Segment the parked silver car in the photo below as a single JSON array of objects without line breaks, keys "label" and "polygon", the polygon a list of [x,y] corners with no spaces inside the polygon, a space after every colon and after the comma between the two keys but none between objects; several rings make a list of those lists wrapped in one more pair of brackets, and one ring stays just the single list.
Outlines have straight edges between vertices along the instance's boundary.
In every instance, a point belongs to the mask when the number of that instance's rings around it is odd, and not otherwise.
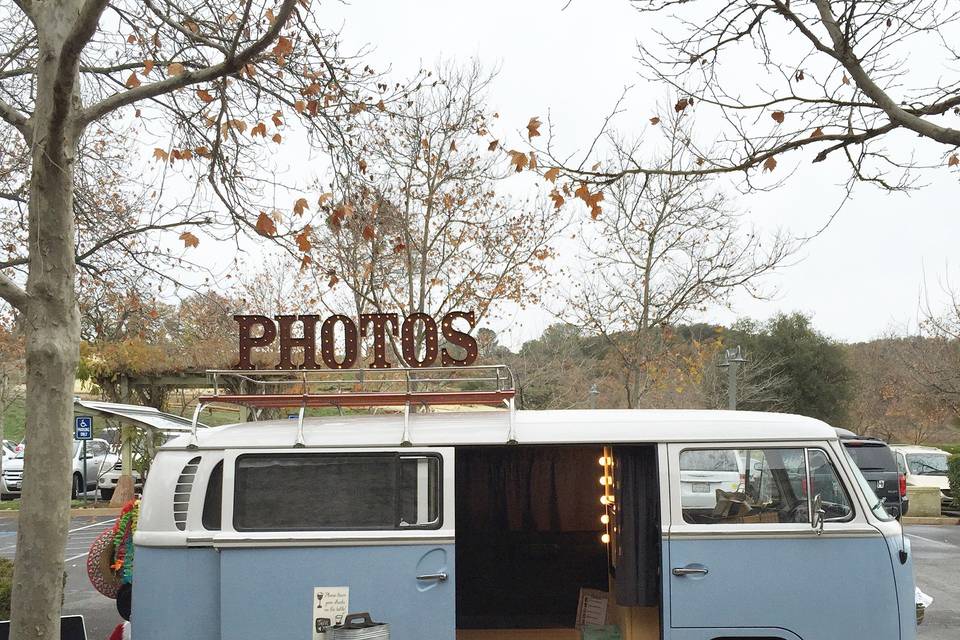
[{"label": "parked silver car", "polygon": [[[83,493],[85,479],[87,492],[96,492],[99,478],[107,471],[113,468],[119,459],[117,455],[111,452],[109,444],[106,440],[98,439],[87,440],[86,459],[82,457],[83,448],[80,441],[74,443],[72,459],[73,468],[71,494],[75,498]],[[0,499],[19,497],[22,489],[24,449],[18,452],[14,458],[4,461],[2,475],[2,491],[0,491]]]}]

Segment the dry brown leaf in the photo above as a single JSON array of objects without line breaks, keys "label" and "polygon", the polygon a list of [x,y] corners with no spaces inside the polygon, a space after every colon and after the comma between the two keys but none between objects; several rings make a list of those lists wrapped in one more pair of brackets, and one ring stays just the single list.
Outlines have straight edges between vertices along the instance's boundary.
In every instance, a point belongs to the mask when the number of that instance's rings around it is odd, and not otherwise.
[{"label": "dry brown leaf", "polygon": [[303,215],[305,211],[306,211],[310,208],[306,199],[301,197],[295,203],[293,210],[295,214],[299,215]]},{"label": "dry brown leaf", "polygon": [[277,133],[275,133],[272,137],[272,141],[275,143],[281,143],[282,139],[282,138],[281,134]]},{"label": "dry brown leaf", "polygon": [[275,126],[279,127],[283,125],[282,114],[280,111],[276,111],[272,116],[272,121]]},{"label": "dry brown leaf", "polygon": [[194,151],[200,156],[203,157],[207,157],[211,154],[206,146],[197,146]]},{"label": "dry brown leaf", "polygon": [[131,44],[135,44],[137,42],[137,38],[134,34],[130,34],[127,39],[127,43]]},{"label": "dry brown leaf", "polygon": [[560,172],[558,167],[554,167],[549,169],[544,173],[544,177],[551,182],[555,183],[558,177]]},{"label": "dry brown leaf", "polygon": [[251,137],[254,137],[258,135],[262,137],[266,137],[266,127],[265,123],[261,122],[254,126],[251,130]]},{"label": "dry brown leaf", "polygon": [[360,158],[358,161],[358,167],[362,175],[366,172],[367,168],[367,163],[364,159]]},{"label": "dry brown leaf", "polygon": [[305,102],[302,100],[297,100],[294,105],[295,110],[299,113],[303,113],[305,106]]},{"label": "dry brown leaf", "polygon": [[285,36],[280,36],[277,41],[277,42],[272,51],[276,57],[281,58],[293,52],[293,47],[292,40]]},{"label": "dry brown leaf", "polygon": [[196,34],[199,33],[199,25],[195,22],[191,20],[188,20],[183,23],[184,27],[188,29],[192,33]]},{"label": "dry brown leaf", "polygon": [[169,155],[167,151],[161,148],[155,148],[153,152],[153,157],[158,160],[164,161],[167,160]]},{"label": "dry brown leaf", "polygon": [[377,102],[376,106],[381,112],[386,110],[386,106],[383,100],[381,99]]},{"label": "dry brown leaf", "polygon": [[310,236],[312,229],[310,225],[306,225],[302,231],[295,236],[296,243],[299,250],[305,253],[309,252],[312,248],[312,244],[310,240]]},{"label": "dry brown leaf", "polygon": [[332,200],[334,194],[328,192],[321,195],[318,200],[318,206],[324,206],[326,202]]},{"label": "dry brown leaf", "polygon": [[339,279],[335,272],[329,274],[328,287],[333,288],[339,281]]},{"label": "dry brown leaf", "polygon": [[810,138],[817,138],[821,137],[825,134],[824,133],[821,127],[816,127],[812,132],[810,136]]},{"label": "dry brown leaf", "polygon": [[687,98],[682,98],[675,104],[675,111],[680,112],[684,111],[690,103]]},{"label": "dry brown leaf", "polygon": [[198,247],[199,243],[199,239],[195,235],[190,232],[184,232],[180,234],[179,239],[183,241],[185,248]]},{"label": "dry brown leaf", "polygon": [[144,65],[143,74],[148,75],[152,71],[155,66],[154,60],[150,59],[144,60]]},{"label": "dry brown leaf", "polygon": [[850,83],[850,81],[846,74],[844,73],[842,77],[842,83],[845,85],[849,85]]},{"label": "dry brown leaf", "polygon": [[649,118],[650,123],[653,125],[658,125],[660,122],[660,118],[656,116]]},{"label": "dry brown leaf", "polygon": [[952,154],[948,160],[948,167],[952,167],[960,165],[960,157],[956,154]]},{"label": "dry brown leaf", "polygon": [[374,230],[372,226],[368,224],[369,225],[365,225],[362,231],[362,236],[365,240],[370,241],[374,240],[375,234]]},{"label": "dry brown leaf", "polygon": [[125,83],[126,87],[132,89],[140,86],[141,82],[137,76],[136,72],[132,72],[128,78]]},{"label": "dry brown leaf", "polygon": [[498,140],[494,140],[489,143],[488,147],[488,151],[491,152],[495,151],[498,148],[499,142]]},{"label": "dry brown leaf", "polygon": [[182,74],[185,70],[184,66],[180,63],[175,62],[170,64],[167,69],[168,75],[172,76],[176,76]]},{"label": "dry brown leaf", "polygon": [[768,171],[772,172],[777,166],[777,160],[773,157],[769,157],[763,164],[763,171]]},{"label": "dry brown leaf", "polygon": [[537,159],[534,152],[530,150],[529,155],[528,166],[530,170],[536,170],[538,165],[537,163]]},{"label": "dry brown leaf", "polygon": [[514,165],[516,172],[521,172],[527,167],[529,160],[527,154],[521,151],[511,150],[507,152],[510,156],[510,161],[512,165]]},{"label": "dry brown leaf", "polygon": [[195,94],[205,103],[209,103],[215,100],[214,96],[207,90],[205,89],[198,89]]},{"label": "dry brown leaf", "polygon": [[783,123],[785,119],[785,115],[783,111],[775,111],[771,113],[771,117],[779,124]]},{"label": "dry brown leaf", "polygon": [[540,136],[539,128],[542,124],[538,117],[531,117],[527,125],[528,135],[528,140],[532,140],[532,137]]},{"label": "dry brown leaf", "polygon": [[269,237],[276,235],[277,230],[276,225],[273,219],[263,211],[261,211],[256,221],[255,228],[257,232],[261,235]]},{"label": "dry brown leaf", "polygon": [[565,200],[561,194],[559,193],[557,189],[553,189],[548,196],[552,199],[555,209],[561,208],[565,202]]}]

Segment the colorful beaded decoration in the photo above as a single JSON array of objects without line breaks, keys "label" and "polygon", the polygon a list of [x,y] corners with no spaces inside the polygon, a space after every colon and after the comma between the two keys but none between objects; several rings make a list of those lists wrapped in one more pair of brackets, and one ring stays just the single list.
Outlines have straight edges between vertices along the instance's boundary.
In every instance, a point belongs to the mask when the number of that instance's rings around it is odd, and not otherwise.
[{"label": "colorful beaded decoration", "polygon": [[132,583],[132,578],[134,553],[133,542],[133,534],[137,525],[140,501],[136,499],[128,502],[122,509],[113,530],[114,558],[110,568],[119,574],[122,583]]}]

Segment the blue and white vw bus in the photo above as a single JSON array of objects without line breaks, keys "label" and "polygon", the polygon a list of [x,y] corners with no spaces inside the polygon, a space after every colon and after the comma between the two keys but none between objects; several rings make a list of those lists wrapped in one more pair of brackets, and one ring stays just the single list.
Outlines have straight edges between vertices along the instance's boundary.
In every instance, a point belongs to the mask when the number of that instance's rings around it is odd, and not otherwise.
[{"label": "blue and white vw bus", "polygon": [[[288,394],[213,395],[203,400],[240,402],[255,408],[301,406],[293,418],[253,421],[203,430],[170,442],[159,451],[146,484],[136,536],[132,636],[138,640],[309,640],[324,637],[346,613],[368,612],[373,620],[388,624],[392,640],[579,639],[587,622],[605,627],[624,639],[712,640],[742,638],[793,640],[912,640],[916,635],[912,557],[899,523],[887,514],[828,424],[794,415],[726,411],[512,410],[512,378],[498,370],[493,391],[441,391],[367,392],[318,390],[305,381]],[[389,405],[402,411],[309,417],[310,407]],[[505,410],[418,411],[424,404],[506,404]]]}]

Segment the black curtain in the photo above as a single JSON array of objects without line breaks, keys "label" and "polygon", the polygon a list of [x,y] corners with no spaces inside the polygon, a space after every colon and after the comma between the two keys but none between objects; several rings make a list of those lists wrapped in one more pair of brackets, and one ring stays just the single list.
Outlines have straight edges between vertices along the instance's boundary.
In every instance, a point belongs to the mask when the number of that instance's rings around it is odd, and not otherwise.
[{"label": "black curtain", "polygon": [[655,446],[614,446],[614,481],[616,512],[614,519],[616,526],[612,561],[614,566],[616,599],[618,604],[625,606],[655,606],[659,605],[660,567],[660,528],[659,481]]}]

